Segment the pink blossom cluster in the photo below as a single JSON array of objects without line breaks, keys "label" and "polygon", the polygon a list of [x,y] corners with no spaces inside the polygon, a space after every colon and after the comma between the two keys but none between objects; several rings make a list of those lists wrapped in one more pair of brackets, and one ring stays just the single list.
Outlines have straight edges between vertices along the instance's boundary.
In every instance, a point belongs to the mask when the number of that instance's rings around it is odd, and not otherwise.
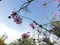
[{"label": "pink blossom cluster", "polygon": [[29,36],[29,32],[22,34],[22,38],[25,39],[25,38],[29,38],[30,34]]},{"label": "pink blossom cluster", "polygon": [[16,24],[21,24],[23,19],[18,15],[17,16],[17,12],[12,11],[12,12],[11,16],[7,17],[10,18],[12,17],[14,20],[15,23],[16,21]]},{"label": "pink blossom cluster", "polygon": [[34,30],[35,26],[34,23],[31,23],[30,25]]}]

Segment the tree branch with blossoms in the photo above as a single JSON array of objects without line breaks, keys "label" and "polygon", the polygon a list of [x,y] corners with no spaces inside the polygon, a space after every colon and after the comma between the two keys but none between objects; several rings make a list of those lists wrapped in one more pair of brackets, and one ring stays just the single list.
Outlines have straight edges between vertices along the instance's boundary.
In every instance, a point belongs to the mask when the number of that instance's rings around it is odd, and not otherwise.
[{"label": "tree branch with blossoms", "polygon": [[[55,23],[53,22],[52,22],[45,24],[42,25],[37,23],[37,22],[30,18],[20,15],[19,16],[19,12],[25,8],[26,6],[27,8],[29,4],[33,1],[35,0],[29,0],[25,3],[23,3],[20,9],[16,11],[12,11],[12,13],[9,17],[8,15],[9,20],[11,17],[15,20],[13,21],[17,23],[17,24],[21,24],[23,19],[21,17],[25,18],[31,21],[33,21],[33,23],[34,23],[40,27],[44,29],[49,32],[53,31],[51,30],[49,30],[43,27],[43,26],[51,23]],[[50,2],[52,2],[51,0]],[[53,1],[54,1],[55,0],[53,0]]]},{"label": "tree branch with blossoms", "polygon": [[[16,24],[21,24],[24,17],[25,18],[29,20],[34,22],[32,23],[36,23],[34,24],[37,25],[47,31],[51,33],[52,31],[53,30],[49,30],[42,26],[52,23],[56,23],[54,22],[52,22],[45,24],[42,25],[37,23],[37,22],[32,19],[21,15],[17,15],[15,11],[15,14],[14,11],[11,15],[11,16],[14,20],[14,22],[18,23]],[[33,29],[34,28],[35,28],[33,24],[31,25]],[[10,19],[10,16],[9,17]],[[53,33],[52,32],[52,34],[53,34]]]},{"label": "tree branch with blossoms", "polygon": [[[33,22],[32,24],[29,25],[34,29],[35,27],[34,24],[37,26],[38,25],[41,28],[49,32],[49,33],[54,34],[55,33],[55,30],[59,29],[60,30],[60,27],[54,27],[53,29],[49,30],[45,28],[44,25],[46,25],[51,23],[55,23],[56,21],[45,24],[42,25],[42,24],[37,23],[36,21],[30,18],[20,15],[19,14],[21,10],[23,10],[29,6],[30,3],[35,0],[27,0],[27,2],[22,4],[22,6],[20,7],[20,9],[17,10],[17,11],[12,11],[12,14],[10,16],[8,16],[9,19],[13,18],[15,23],[16,22],[16,24],[21,24],[24,17],[25,19],[27,19]],[[49,42],[49,39],[46,37],[46,38],[44,38],[44,40],[42,40],[48,43]],[[53,0],[47,3],[42,4],[45,6],[46,4],[49,4],[51,2],[55,1],[55,0]],[[40,32],[38,30],[36,30],[40,34]],[[58,37],[60,38],[59,34]],[[54,33],[51,32],[54,32]],[[33,24],[33,23],[35,23]],[[26,38],[26,37],[24,36]],[[55,15],[56,16],[56,15]],[[54,31],[53,30],[54,30]],[[25,34],[24,34],[25,35]],[[46,40],[47,39],[47,40]]]}]

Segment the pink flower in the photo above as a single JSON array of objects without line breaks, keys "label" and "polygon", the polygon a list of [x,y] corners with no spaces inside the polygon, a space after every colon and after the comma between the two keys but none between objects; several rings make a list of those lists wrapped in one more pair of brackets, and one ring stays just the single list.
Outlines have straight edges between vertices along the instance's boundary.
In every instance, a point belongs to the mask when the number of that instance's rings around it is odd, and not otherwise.
[{"label": "pink flower", "polygon": [[53,14],[53,16],[57,16],[57,14]]},{"label": "pink flower", "polygon": [[60,2],[60,0],[56,0],[59,2]]},{"label": "pink flower", "polygon": [[53,30],[60,30],[60,26],[55,26],[54,25]]},{"label": "pink flower", "polygon": [[30,25],[34,30],[35,26],[32,22]]},{"label": "pink flower", "polygon": [[21,24],[23,19],[19,16],[18,15],[13,18],[14,19],[14,23],[15,21],[17,24]]},{"label": "pink flower", "polygon": [[44,37],[42,41],[45,42],[50,42],[49,39],[50,38],[45,37],[45,39]]},{"label": "pink flower", "polygon": [[26,33],[25,32],[22,36],[23,39],[30,37],[28,36],[31,36]]}]

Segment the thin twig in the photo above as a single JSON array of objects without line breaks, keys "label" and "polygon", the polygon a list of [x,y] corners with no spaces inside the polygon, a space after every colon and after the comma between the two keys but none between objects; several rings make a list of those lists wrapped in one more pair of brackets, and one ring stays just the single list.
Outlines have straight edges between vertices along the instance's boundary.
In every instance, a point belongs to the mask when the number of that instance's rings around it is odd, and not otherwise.
[{"label": "thin twig", "polygon": [[48,2],[45,4],[49,4],[57,0],[53,0]]},{"label": "thin twig", "polygon": [[23,9],[26,7],[28,7],[28,5],[34,0],[29,1],[24,3],[23,3],[21,7],[20,6],[20,10],[19,8],[16,12],[18,12],[18,13]]}]

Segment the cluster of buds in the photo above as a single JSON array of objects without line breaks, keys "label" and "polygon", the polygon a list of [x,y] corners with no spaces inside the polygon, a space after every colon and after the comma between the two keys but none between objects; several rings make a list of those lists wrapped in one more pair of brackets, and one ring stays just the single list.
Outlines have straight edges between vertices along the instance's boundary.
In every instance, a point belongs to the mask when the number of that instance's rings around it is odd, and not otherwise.
[{"label": "cluster of buds", "polygon": [[17,14],[17,12],[12,11],[12,12],[11,16],[8,16],[9,19],[13,18],[14,20],[14,22],[18,23],[16,24],[21,24],[23,19]]}]

